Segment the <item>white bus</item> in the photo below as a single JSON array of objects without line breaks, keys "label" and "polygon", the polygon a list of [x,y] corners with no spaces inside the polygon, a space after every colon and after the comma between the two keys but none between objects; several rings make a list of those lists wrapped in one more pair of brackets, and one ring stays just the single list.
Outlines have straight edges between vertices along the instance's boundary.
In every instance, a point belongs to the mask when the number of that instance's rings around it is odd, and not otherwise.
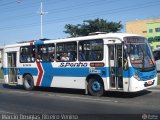
[{"label": "white bus", "polygon": [[36,86],[63,88],[81,89],[85,90],[86,95],[88,93],[95,96],[102,96],[104,93],[104,91],[115,91],[134,92],[143,90],[147,88],[153,87],[157,85],[157,73],[153,55],[148,43],[144,37],[138,35],[122,33],[110,33],[104,34],[93,35],[81,37],[61,39],[54,40],[38,41],[34,41],[23,43],[18,43],[13,45],[9,45],[5,46],[4,51],[4,78],[6,84],[11,84],[23,85],[26,90],[32,90]]}]

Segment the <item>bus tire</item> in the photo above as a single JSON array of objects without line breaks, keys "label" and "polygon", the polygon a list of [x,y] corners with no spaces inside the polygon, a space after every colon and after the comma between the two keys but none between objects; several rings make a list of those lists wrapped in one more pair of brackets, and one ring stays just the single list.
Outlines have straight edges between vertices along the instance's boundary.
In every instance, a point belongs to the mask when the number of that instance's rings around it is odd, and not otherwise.
[{"label": "bus tire", "polygon": [[33,90],[34,86],[33,77],[30,75],[25,75],[24,78],[23,85],[25,89],[31,91],[29,90]]},{"label": "bus tire", "polygon": [[88,85],[88,89],[89,93],[93,96],[102,96],[104,93],[104,87],[102,79],[98,77],[93,77],[89,79]]}]

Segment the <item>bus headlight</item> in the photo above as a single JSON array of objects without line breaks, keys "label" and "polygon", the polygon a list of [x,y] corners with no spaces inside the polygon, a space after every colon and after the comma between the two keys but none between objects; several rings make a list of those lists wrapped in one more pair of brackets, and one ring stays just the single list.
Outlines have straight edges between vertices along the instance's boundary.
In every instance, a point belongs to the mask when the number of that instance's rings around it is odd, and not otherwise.
[{"label": "bus headlight", "polygon": [[138,80],[141,80],[139,76],[135,73],[134,73],[133,77]]}]

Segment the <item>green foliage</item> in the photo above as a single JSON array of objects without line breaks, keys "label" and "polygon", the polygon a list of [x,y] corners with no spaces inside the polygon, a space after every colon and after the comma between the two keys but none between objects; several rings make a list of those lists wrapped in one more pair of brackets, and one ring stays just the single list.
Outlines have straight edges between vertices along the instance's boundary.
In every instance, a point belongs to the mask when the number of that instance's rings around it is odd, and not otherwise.
[{"label": "green foliage", "polygon": [[112,32],[116,32],[120,31],[123,27],[124,26],[120,23],[122,22],[108,22],[107,20],[96,18],[98,19],[90,20],[84,20],[82,24],[73,25],[71,24],[66,24],[65,26],[65,30],[64,32],[68,34],[70,34],[71,37],[84,36],[88,35],[89,33],[96,32],[108,32],[106,33]]},{"label": "green foliage", "polygon": [[158,77],[158,85],[160,85],[160,74]]},{"label": "green foliage", "polygon": [[0,69],[0,79],[3,79],[4,75],[3,77],[3,70]]}]

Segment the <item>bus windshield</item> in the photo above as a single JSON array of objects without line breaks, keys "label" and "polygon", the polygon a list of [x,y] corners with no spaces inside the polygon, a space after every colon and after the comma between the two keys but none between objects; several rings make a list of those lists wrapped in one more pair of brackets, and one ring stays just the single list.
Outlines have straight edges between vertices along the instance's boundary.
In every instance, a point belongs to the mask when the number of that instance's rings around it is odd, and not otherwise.
[{"label": "bus windshield", "polygon": [[[139,70],[142,71],[150,71],[155,69],[155,63],[153,57],[152,52],[149,46],[149,45],[144,38],[140,37],[130,37],[128,38],[127,37],[125,42],[127,47],[127,52],[129,56],[130,60],[131,63],[134,68]],[[128,39],[128,41],[127,40]]]}]

